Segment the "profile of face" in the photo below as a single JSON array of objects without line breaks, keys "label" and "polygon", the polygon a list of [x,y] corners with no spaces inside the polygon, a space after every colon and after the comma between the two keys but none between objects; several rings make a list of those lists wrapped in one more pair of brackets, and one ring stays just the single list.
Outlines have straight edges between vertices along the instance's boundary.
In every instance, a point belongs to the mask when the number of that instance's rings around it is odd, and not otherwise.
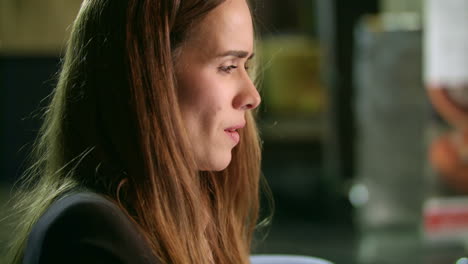
[{"label": "profile of face", "polygon": [[183,120],[187,130],[190,142],[193,147],[195,159],[198,169],[204,171],[219,171],[225,169],[231,161],[231,151],[241,140],[239,132],[245,125],[245,118],[246,112],[255,108],[260,104],[260,97],[248,74],[248,64],[253,55],[254,35],[251,14],[246,0],[227,0],[211,11],[193,30],[188,38],[181,47],[176,62],[176,74],[179,92],[179,102]]}]

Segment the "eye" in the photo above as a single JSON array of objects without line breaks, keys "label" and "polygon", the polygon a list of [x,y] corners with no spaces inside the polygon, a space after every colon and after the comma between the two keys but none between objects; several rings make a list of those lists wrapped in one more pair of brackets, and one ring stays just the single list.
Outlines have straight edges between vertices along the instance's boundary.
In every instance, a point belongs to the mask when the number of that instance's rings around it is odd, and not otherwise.
[{"label": "eye", "polygon": [[237,69],[235,68],[239,68],[238,67],[234,65],[231,65],[227,66],[220,66],[218,69],[218,70],[228,74],[232,72],[232,70]]}]

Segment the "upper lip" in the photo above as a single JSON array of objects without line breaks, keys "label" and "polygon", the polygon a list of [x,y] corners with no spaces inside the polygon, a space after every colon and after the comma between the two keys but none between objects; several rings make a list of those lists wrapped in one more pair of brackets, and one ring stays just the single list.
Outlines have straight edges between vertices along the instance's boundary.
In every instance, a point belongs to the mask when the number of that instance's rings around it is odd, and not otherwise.
[{"label": "upper lip", "polygon": [[236,131],[238,129],[242,129],[245,125],[245,123],[240,124],[236,125],[226,128],[225,131]]}]

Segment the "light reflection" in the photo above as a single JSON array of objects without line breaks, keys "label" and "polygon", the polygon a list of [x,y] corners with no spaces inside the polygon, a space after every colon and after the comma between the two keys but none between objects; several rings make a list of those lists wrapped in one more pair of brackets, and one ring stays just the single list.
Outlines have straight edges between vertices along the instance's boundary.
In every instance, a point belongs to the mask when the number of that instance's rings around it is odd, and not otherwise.
[{"label": "light reflection", "polygon": [[351,187],[351,188],[349,192],[349,199],[352,205],[356,207],[359,207],[365,204],[366,204],[369,199],[369,195],[367,187],[363,184],[356,184]]}]

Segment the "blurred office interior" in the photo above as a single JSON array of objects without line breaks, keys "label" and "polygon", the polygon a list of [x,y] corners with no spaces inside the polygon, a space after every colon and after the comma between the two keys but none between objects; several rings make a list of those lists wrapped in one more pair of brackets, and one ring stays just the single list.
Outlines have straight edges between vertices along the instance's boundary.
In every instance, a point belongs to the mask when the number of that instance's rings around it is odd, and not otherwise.
[{"label": "blurred office interior", "polygon": [[[422,234],[422,205],[425,198],[426,151],[424,137],[427,124],[432,113],[424,88],[422,73],[422,37],[424,0],[369,0],[355,1],[333,0],[253,0],[253,6],[259,39],[257,44],[261,81],[259,85],[263,99],[258,116],[263,145],[263,173],[271,188],[275,203],[274,216],[270,227],[259,232],[253,253],[295,254],[321,257],[338,264],[403,263],[466,263],[464,246],[459,243],[451,243],[434,246],[425,242]],[[82,0],[0,0],[0,205],[3,213],[12,186],[27,166],[25,161],[40,123],[39,108],[45,106],[47,96],[54,87],[70,26]],[[9,230],[4,221],[0,223],[0,252],[6,245],[5,237]],[[268,215],[268,210],[262,210],[263,217]]]}]

